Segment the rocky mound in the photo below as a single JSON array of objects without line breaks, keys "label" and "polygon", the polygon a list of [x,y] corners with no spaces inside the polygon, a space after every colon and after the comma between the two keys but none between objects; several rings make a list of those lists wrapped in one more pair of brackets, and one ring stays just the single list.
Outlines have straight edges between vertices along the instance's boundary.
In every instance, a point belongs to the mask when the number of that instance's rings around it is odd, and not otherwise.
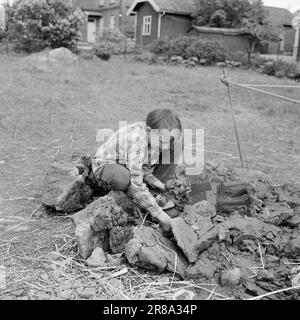
[{"label": "rocky mound", "polygon": [[[113,191],[100,197],[93,181],[89,156],[82,157],[78,156],[73,159],[73,164],[65,163],[54,163],[46,177],[43,201],[45,205],[64,212],[80,210],[72,216],[81,257],[94,265],[103,265],[107,263],[102,253],[124,254],[129,264],[160,273],[167,271],[175,273],[182,279],[192,279],[197,283],[218,283],[224,292],[237,298],[247,298],[289,287],[299,285],[300,233],[300,191],[291,185],[274,186],[271,180],[265,175],[257,171],[242,169],[227,169],[222,162],[213,161],[206,164],[203,174],[195,177],[185,176],[184,170],[178,170],[172,179],[167,182],[166,201],[171,204],[166,211],[172,218],[172,232],[166,233],[132,202],[125,193]],[[285,299],[299,298],[299,290],[291,290],[275,296]]]}]

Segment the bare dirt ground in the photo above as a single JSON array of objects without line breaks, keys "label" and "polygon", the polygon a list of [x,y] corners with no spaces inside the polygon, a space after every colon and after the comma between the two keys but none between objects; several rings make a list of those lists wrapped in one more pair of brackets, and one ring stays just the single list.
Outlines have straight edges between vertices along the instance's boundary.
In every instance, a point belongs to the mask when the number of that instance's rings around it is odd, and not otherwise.
[{"label": "bare dirt ground", "polygon": [[[42,70],[28,65],[23,58],[0,55],[0,265],[6,268],[6,289],[0,292],[0,298],[17,299],[111,299],[170,298],[163,289],[167,286],[166,278],[173,275],[160,276],[132,268],[128,269],[117,284],[125,287],[115,289],[117,279],[111,274],[123,269],[89,271],[75,259],[77,252],[73,225],[64,217],[55,217],[47,215],[40,203],[43,181],[49,163],[54,159],[69,159],[73,152],[93,152],[95,146],[96,130],[103,128],[117,129],[120,120],[131,122],[143,119],[149,111],[157,107],[173,108],[181,117],[186,128],[205,128],[205,155],[207,160],[222,159],[225,164],[240,166],[226,88],[220,81],[222,70],[214,67],[189,69],[183,67],[151,66],[129,62],[125,64],[120,56],[108,62],[97,60],[80,62],[78,66]],[[300,185],[300,106],[286,102],[234,88],[232,93],[246,168],[254,168],[271,175],[275,183],[292,182]],[[251,71],[231,70],[229,74],[232,80],[243,83],[272,84],[296,84],[288,80],[281,80],[265,76]],[[300,89],[271,90],[299,100]],[[213,297],[207,283],[205,289],[199,290],[199,298]],[[60,260],[49,260],[48,253],[58,250],[62,256]],[[140,284],[160,283],[162,290],[156,291]],[[111,281],[112,285],[106,286],[106,281]]]}]

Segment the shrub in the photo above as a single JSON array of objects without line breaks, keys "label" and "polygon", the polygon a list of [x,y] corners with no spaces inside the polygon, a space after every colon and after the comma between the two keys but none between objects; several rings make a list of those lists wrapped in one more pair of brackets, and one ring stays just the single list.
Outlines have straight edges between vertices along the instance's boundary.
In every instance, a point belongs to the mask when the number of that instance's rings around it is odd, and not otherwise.
[{"label": "shrub", "polygon": [[165,55],[168,54],[170,47],[170,42],[168,38],[159,38],[155,40],[154,40],[149,47],[150,51],[154,53],[155,54],[161,55]]},{"label": "shrub", "polygon": [[293,78],[296,73],[297,75],[297,65],[280,60],[278,61],[271,61],[267,62],[264,64],[262,72],[268,75],[280,77],[280,78],[285,77]]},{"label": "shrub", "polygon": [[104,60],[108,61],[113,53],[113,47],[111,43],[106,41],[104,41],[100,43],[97,43],[97,45],[95,45],[95,55],[99,58],[103,60]]},{"label": "shrub", "polygon": [[184,36],[180,37],[179,37],[170,41],[170,44],[168,52],[168,56],[180,56],[185,59],[187,59],[187,51],[195,39],[194,37]]},{"label": "shrub", "polygon": [[228,56],[228,54],[220,44],[216,42],[213,42],[205,41],[197,39],[198,40],[193,41],[189,47],[187,49],[186,57],[189,58],[193,57],[197,57],[200,61],[200,59],[205,59],[207,64],[211,65],[217,62],[222,62],[226,60]]},{"label": "shrub", "polygon": [[119,30],[111,29],[107,28],[109,29],[105,29],[100,33],[98,34],[96,38],[95,49],[99,52],[103,52],[105,51],[110,53],[110,55],[113,54],[119,54],[124,52],[125,46],[125,42],[126,38],[125,37]]},{"label": "shrub", "polygon": [[169,58],[173,56],[179,56],[184,59],[188,59],[193,57],[197,57],[199,59],[205,59],[208,65],[217,62],[225,61],[228,55],[228,54],[220,44],[216,42],[202,40],[197,37],[193,37],[183,36],[172,40],[164,39],[159,39],[153,42],[150,49],[155,54],[168,56]]},{"label": "shrub", "polygon": [[52,48],[65,47],[74,51],[76,48],[76,42],[79,36],[79,25],[83,18],[82,12],[74,10],[72,6],[68,1],[58,0],[16,0],[8,10],[8,31],[10,39],[17,39],[17,44],[16,49],[19,51],[24,51],[29,53],[43,50],[48,47]]},{"label": "shrub", "polygon": [[158,56],[156,54],[148,52],[142,52],[142,53],[133,57],[133,60],[136,62],[142,62],[148,64],[157,64],[158,62]]},{"label": "shrub", "polygon": [[214,27],[222,28],[226,26],[226,18],[227,20],[226,12],[223,10],[218,10],[210,17],[209,26]]}]

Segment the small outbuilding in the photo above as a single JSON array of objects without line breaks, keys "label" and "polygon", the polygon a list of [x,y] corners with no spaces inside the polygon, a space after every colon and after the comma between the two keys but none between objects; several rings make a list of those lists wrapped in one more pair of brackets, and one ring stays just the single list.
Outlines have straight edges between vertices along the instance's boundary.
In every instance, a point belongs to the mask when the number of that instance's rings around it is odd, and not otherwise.
[{"label": "small outbuilding", "polygon": [[175,38],[181,35],[187,35],[188,30],[192,27],[192,19],[191,15],[194,10],[194,0],[134,0],[127,13],[127,15],[132,15],[136,16],[136,42],[137,46],[144,46],[149,44],[159,37],[167,37],[170,39]]}]

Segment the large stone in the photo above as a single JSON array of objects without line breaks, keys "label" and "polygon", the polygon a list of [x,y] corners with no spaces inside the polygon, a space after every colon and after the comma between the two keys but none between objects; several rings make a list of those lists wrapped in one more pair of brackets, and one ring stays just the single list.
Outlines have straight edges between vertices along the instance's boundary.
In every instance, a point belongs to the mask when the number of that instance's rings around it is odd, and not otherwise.
[{"label": "large stone", "polygon": [[94,249],[91,255],[87,260],[86,262],[89,267],[101,267],[105,266],[106,260],[106,258],[103,249],[100,247],[98,247]]},{"label": "large stone", "polygon": [[286,247],[284,249],[284,255],[289,257],[292,258],[296,259],[300,257],[300,236],[299,236],[294,239],[293,239],[287,243]]},{"label": "large stone", "polygon": [[193,230],[190,225],[189,225],[181,218],[176,218],[171,220],[171,228],[174,236],[178,245],[182,250],[185,255],[188,259],[190,263],[194,263],[197,260],[198,256],[198,252],[197,248],[198,244],[198,236]]},{"label": "large stone", "polygon": [[[115,232],[116,228],[120,228],[125,227],[130,229],[130,225],[135,225],[141,221],[140,217],[135,214],[133,202],[129,199],[125,193],[116,191],[112,191],[105,196],[100,198],[93,202],[84,209],[72,215],[73,222],[76,228],[76,236],[81,256],[84,259],[88,258],[91,254],[96,244],[103,247],[105,251],[107,246],[106,244],[109,230],[110,236],[109,243],[113,252],[118,253],[122,252],[121,249],[124,249],[124,240],[121,233]],[[120,241],[115,240],[120,238]]]},{"label": "large stone", "polygon": [[79,170],[72,164],[62,161],[54,161],[51,165],[45,179],[43,188],[42,201],[44,205],[66,213],[73,212],[84,208],[91,197],[92,191],[90,187],[85,182],[85,177],[79,174]]},{"label": "large stone", "polygon": [[188,264],[184,257],[170,240],[164,237],[161,231],[148,227],[134,227],[133,232],[132,239],[127,242],[125,246],[125,255],[130,264],[159,272],[167,271],[174,272],[184,278],[186,269]]},{"label": "large stone", "polygon": [[286,185],[281,186],[279,190],[277,189],[279,200],[280,201],[286,201],[289,205],[292,208],[299,207],[300,205],[300,190],[298,190],[295,186],[288,184],[284,184]]},{"label": "large stone", "polygon": [[217,265],[209,259],[206,257],[200,257],[197,262],[193,265],[189,266],[187,270],[186,271],[186,277],[189,278],[202,279],[200,278],[209,279],[213,279],[217,270]]},{"label": "large stone", "polygon": [[66,48],[61,47],[61,48],[54,49],[49,51],[47,57],[50,63],[75,63],[78,61],[78,57],[69,50]]},{"label": "large stone", "polygon": [[300,226],[300,207],[296,207],[295,209],[294,207],[294,213],[295,215],[291,218],[287,220],[287,225],[292,228],[298,228],[296,227]]},{"label": "large stone", "polygon": [[265,208],[263,212],[263,216],[262,216],[265,222],[270,223],[271,223],[278,226],[286,222],[295,215],[294,212],[289,206],[286,202],[277,202],[279,203],[268,204]]},{"label": "large stone", "polygon": [[271,224],[265,223],[255,218],[232,218],[218,225],[218,227],[221,227],[230,231],[231,238],[234,244],[239,244],[245,239],[263,240],[265,239],[272,240],[279,236],[282,232],[280,228]]},{"label": "large stone", "polygon": [[76,227],[75,232],[75,236],[78,246],[80,255],[82,259],[86,260],[92,254],[94,247],[94,239],[93,232],[89,224],[81,224]]},{"label": "large stone", "polygon": [[218,186],[217,193],[217,211],[223,213],[231,213],[237,210],[247,215],[250,215],[250,207],[254,193],[254,189],[252,185],[247,183],[237,182],[233,182],[229,183],[223,183]]},{"label": "large stone", "polygon": [[186,208],[185,208],[187,213],[186,215],[187,219],[195,219],[200,216],[201,217],[208,219],[210,219],[216,216],[216,212],[215,208],[207,201],[206,200],[199,202],[191,206],[186,206]]},{"label": "large stone", "polygon": [[135,219],[139,218],[135,214],[133,201],[123,192],[115,191],[111,191],[105,196],[99,198],[90,204],[84,209],[72,215],[73,221],[75,225],[86,223],[90,224],[94,232],[101,232],[105,230],[110,227],[117,226],[124,226],[131,223],[134,223]]},{"label": "large stone", "polygon": [[195,204],[199,202],[207,199],[206,193],[211,190],[211,186],[209,181],[203,181],[198,175],[194,176],[190,175],[191,176],[187,176],[187,183],[188,181],[190,187],[190,191],[188,192],[188,196],[191,204]]},{"label": "large stone", "polygon": [[78,57],[69,50],[65,48],[58,48],[48,51],[46,50],[41,52],[32,54],[23,58],[22,59],[22,65],[24,65],[28,68],[41,71],[45,71],[45,72],[49,71],[54,67],[61,68],[67,66],[75,66],[78,62]]}]

